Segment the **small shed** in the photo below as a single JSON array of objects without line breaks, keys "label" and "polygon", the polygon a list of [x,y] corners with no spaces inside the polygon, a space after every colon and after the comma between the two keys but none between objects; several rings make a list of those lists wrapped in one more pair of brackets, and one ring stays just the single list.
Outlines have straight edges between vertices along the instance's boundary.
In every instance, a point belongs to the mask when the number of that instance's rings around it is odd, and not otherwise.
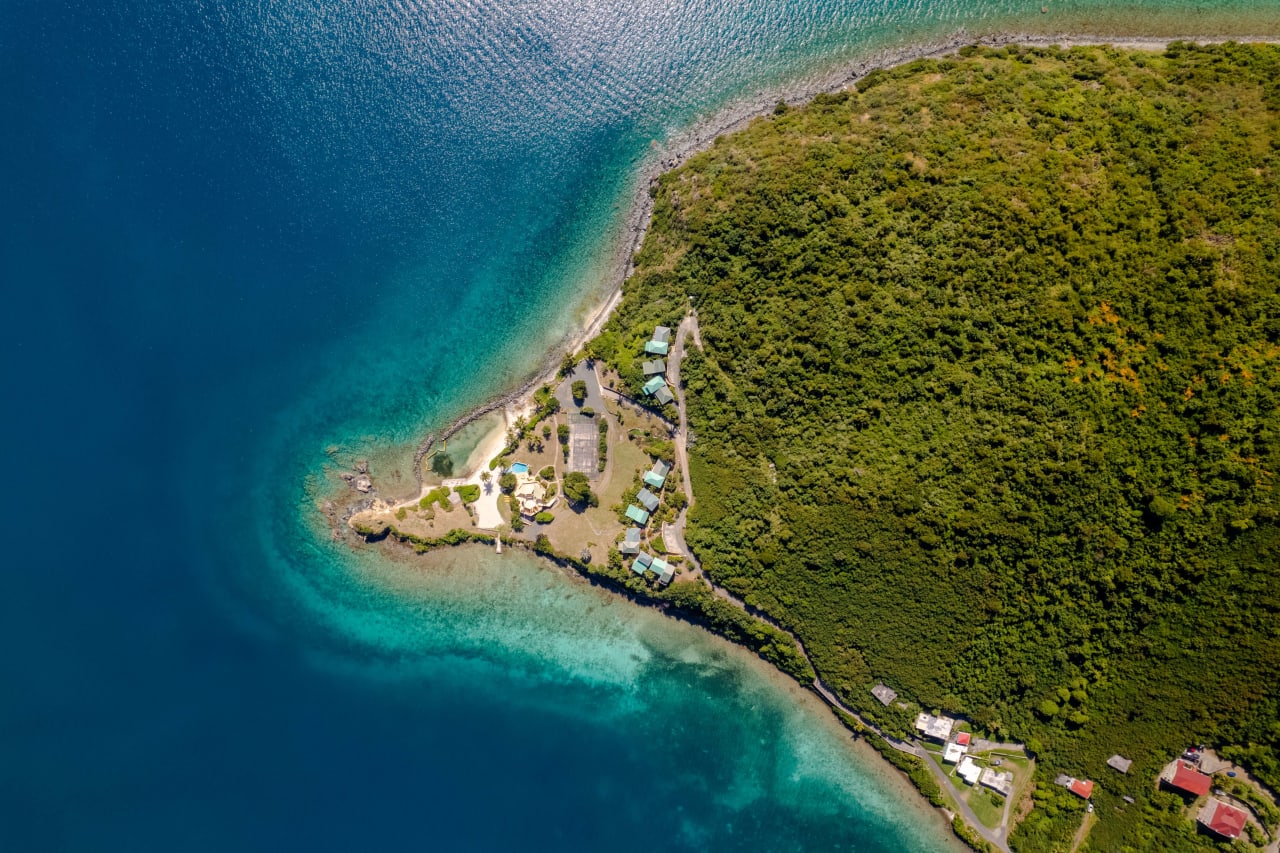
[{"label": "small shed", "polygon": [[674,401],[674,397],[669,388],[665,384],[656,391],[653,395],[655,399],[659,404],[664,405],[670,404]]},{"label": "small shed", "polygon": [[1132,763],[1132,760],[1123,757],[1116,753],[1107,760],[1106,764],[1121,773],[1128,773]]},{"label": "small shed", "polygon": [[657,359],[650,361],[644,361],[642,367],[644,375],[648,376],[661,375],[665,373],[666,367],[664,359]]},{"label": "small shed", "polygon": [[649,519],[649,513],[640,507],[633,504],[627,507],[625,514],[627,518],[642,527],[646,525]]},{"label": "small shed", "polygon": [[1212,833],[1226,840],[1234,840],[1240,836],[1244,828],[1248,814],[1241,809],[1211,797],[1201,809],[1197,821]]},{"label": "small shed", "polygon": [[659,497],[647,488],[642,488],[637,495],[637,501],[650,513],[656,511],[660,503]]},{"label": "small shed", "polygon": [[871,690],[872,695],[883,705],[888,706],[897,698],[896,692],[882,683],[877,683]]},{"label": "small shed", "polygon": [[653,395],[661,389],[667,388],[664,378],[660,376],[654,376],[645,383],[642,389],[646,395]]}]

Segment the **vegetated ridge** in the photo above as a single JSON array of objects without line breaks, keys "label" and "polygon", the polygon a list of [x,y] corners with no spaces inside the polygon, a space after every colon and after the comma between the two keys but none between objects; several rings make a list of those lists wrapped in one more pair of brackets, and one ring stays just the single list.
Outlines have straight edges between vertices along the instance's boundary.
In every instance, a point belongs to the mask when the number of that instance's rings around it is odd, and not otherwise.
[{"label": "vegetated ridge", "polygon": [[[652,224],[617,313],[588,353],[609,360],[638,388],[638,352],[654,323],[675,324],[693,301],[705,346],[684,360],[695,502],[686,535],[707,573],[799,636],[827,685],[892,733],[910,722],[867,692],[880,679],[926,707],[962,713],[984,730],[1024,740],[1041,761],[1037,807],[1010,839],[1016,850],[1065,849],[1085,805],[1044,781],[1059,772],[1097,779],[1100,820],[1085,843],[1089,849],[1197,849],[1206,844],[1175,798],[1152,785],[1157,768],[1191,742],[1215,742],[1274,788],[1280,787],[1280,544],[1275,475],[1280,458],[1280,47],[1174,45],[1161,55],[1107,49],[981,49],[874,73],[850,90],[757,121],[660,179]],[[1103,766],[1113,752],[1136,759],[1126,777]]]}]

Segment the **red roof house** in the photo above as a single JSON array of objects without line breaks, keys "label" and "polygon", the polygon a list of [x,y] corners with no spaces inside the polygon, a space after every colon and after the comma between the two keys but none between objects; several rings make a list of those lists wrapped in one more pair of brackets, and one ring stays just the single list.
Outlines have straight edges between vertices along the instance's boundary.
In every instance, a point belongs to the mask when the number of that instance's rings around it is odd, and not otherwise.
[{"label": "red roof house", "polygon": [[1073,779],[1068,786],[1068,790],[1080,797],[1085,799],[1089,799],[1092,793],[1094,786],[1094,782],[1090,780],[1085,780]]},{"label": "red roof house", "polygon": [[961,746],[969,746],[971,741],[971,736],[969,732],[959,732],[955,738],[955,743]]},{"label": "red roof house", "polygon": [[1161,779],[1173,788],[1194,796],[1203,796],[1209,792],[1211,785],[1211,777],[1201,772],[1191,765],[1181,760],[1177,760],[1161,774]]},{"label": "red roof house", "polygon": [[1247,816],[1244,811],[1215,799],[1210,799],[1200,812],[1198,821],[1209,830],[1224,839],[1231,840],[1239,837],[1243,830]]}]

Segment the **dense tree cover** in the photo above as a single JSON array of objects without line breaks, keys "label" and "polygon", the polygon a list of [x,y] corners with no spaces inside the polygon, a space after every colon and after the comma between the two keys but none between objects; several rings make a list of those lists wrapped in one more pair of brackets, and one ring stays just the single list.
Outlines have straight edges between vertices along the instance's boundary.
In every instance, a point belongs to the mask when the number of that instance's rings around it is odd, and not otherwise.
[{"label": "dense tree cover", "polygon": [[[975,49],[874,74],[857,88],[761,119],[660,179],[651,226],[621,307],[593,349],[629,377],[648,331],[696,306],[707,351],[685,358],[695,493],[687,538],[714,579],[795,630],[824,678],[854,707],[871,708],[868,688],[880,678],[925,706],[963,713],[988,732],[1027,739],[1042,769],[1097,778],[1099,807],[1130,817],[1101,821],[1089,841],[1097,849],[1193,849],[1204,843],[1150,784],[1157,767],[1191,741],[1241,744],[1236,754],[1272,785],[1280,785],[1280,531],[1274,473],[1280,461],[1280,47],[1174,45],[1163,54],[1089,50]],[[1049,803],[1013,836],[1019,849],[1049,849],[1070,840],[1079,812]],[[1102,765],[1116,751],[1137,760],[1129,777]]]}]

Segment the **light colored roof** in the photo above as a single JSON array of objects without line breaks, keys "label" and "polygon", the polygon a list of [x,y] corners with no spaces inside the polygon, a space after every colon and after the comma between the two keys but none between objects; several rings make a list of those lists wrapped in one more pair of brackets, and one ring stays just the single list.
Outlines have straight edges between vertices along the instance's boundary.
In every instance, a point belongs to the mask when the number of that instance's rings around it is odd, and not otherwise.
[{"label": "light colored roof", "polygon": [[637,528],[632,527],[627,529],[624,535],[624,541],[630,543],[639,544],[641,540],[641,531]]},{"label": "light colored roof", "polygon": [[630,519],[636,523],[643,526],[649,521],[649,513],[632,503],[627,509],[625,514]]},{"label": "light colored roof", "polygon": [[660,389],[667,387],[665,381],[662,376],[654,376],[647,381],[643,387],[644,394],[652,395]]},{"label": "light colored roof", "polygon": [[650,340],[645,344],[645,352],[652,355],[667,355],[669,350],[669,344],[665,342]]},{"label": "light colored roof", "polygon": [[659,574],[659,580],[663,583],[669,582],[674,574],[674,567],[661,558],[655,557],[652,562],[650,568]]},{"label": "light colored roof", "polygon": [[883,705],[887,706],[897,698],[896,692],[882,683],[878,683],[871,690],[872,695],[879,700]]},{"label": "light colored roof", "polygon": [[652,338],[654,341],[666,343],[670,341],[671,333],[672,330],[668,327],[662,326],[656,326]]},{"label": "light colored roof", "polygon": [[957,768],[958,773],[968,784],[973,785],[977,784],[982,771],[981,767],[975,763],[971,757],[966,755],[959,764]]},{"label": "light colored roof", "polygon": [[1132,759],[1128,759],[1117,754],[1110,757],[1106,762],[1109,766],[1118,771],[1124,773],[1128,772],[1132,763]]},{"label": "light colored roof", "polygon": [[647,488],[642,488],[637,495],[637,499],[644,508],[650,512],[654,511],[658,508],[660,501],[657,495],[656,495]]},{"label": "light colored roof", "polygon": [[988,768],[983,770],[979,780],[981,784],[1008,797],[1012,792],[1013,777],[1011,772],[998,772]]},{"label": "light colored roof", "polygon": [[[619,552],[625,555],[633,555],[639,553],[640,546],[638,542],[623,541],[617,544]],[[629,528],[635,530],[636,528]]]},{"label": "light colored roof", "polygon": [[633,572],[643,576],[648,567],[648,563],[645,561],[648,555],[641,553],[637,557],[632,563],[631,568]]},{"label": "light colored roof", "polygon": [[643,476],[643,480],[647,486],[659,489],[665,484],[665,476],[660,476],[653,471],[647,471]]},{"label": "light colored roof", "polygon": [[946,742],[956,720],[943,716],[935,717],[926,713],[921,713],[916,717],[915,726],[924,736]]},{"label": "light colored roof", "polygon": [[957,763],[966,751],[965,747],[955,743],[948,743],[944,749],[943,760],[944,763]]},{"label": "light colored roof", "polygon": [[663,387],[659,388],[654,394],[655,399],[661,404],[665,405],[673,402],[674,397],[669,389],[664,384]]},{"label": "light colored roof", "polygon": [[664,359],[657,359],[650,361],[644,361],[642,367],[644,374],[648,376],[665,373],[666,367]]},{"label": "light colored roof", "polygon": [[670,473],[671,465],[660,459],[655,461],[654,465],[652,467],[652,471],[665,478]]}]

